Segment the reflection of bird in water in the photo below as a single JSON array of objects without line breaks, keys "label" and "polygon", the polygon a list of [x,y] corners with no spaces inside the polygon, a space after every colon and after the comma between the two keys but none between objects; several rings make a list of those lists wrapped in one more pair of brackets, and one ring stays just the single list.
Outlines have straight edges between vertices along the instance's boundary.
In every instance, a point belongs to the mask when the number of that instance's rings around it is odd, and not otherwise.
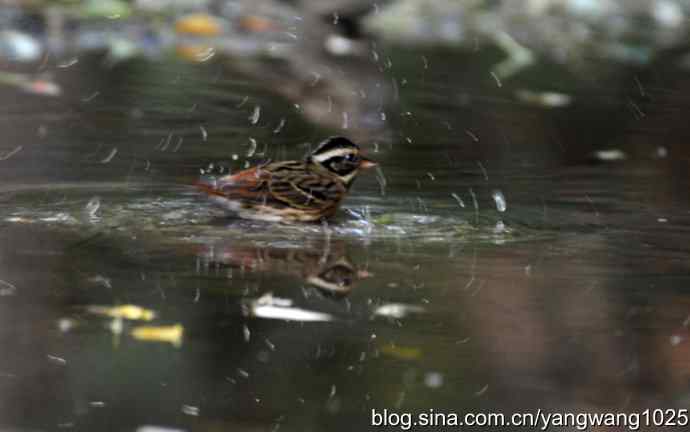
[{"label": "reflection of bird in water", "polygon": [[366,277],[367,272],[358,272],[346,257],[344,243],[335,241],[319,245],[312,245],[300,246],[295,245],[275,246],[264,246],[253,243],[239,244],[235,240],[206,245],[198,254],[205,262],[233,267],[252,272],[261,272],[297,276],[326,295],[343,296],[349,294],[356,279]]}]

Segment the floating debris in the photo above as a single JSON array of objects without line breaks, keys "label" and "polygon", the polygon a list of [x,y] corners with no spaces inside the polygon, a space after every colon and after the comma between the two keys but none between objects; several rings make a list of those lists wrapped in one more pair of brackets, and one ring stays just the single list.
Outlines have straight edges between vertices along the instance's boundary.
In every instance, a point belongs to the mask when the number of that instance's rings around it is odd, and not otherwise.
[{"label": "floating debris", "polygon": [[184,328],[181,324],[174,324],[176,325],[164,326],[140,326],[133,328],[130,334],[133,338],[141,341],[154,342],[166,342],[171,344],[177,348],[181,347],[182,343]]},{"label": "floating debris", "polygon": [[86,311],[93,314],[115,318],[122,318],[130,320],[149,321],[155,319],[157,315],[155,311],[131,304],[130,304],[111,307],[107,306],[87,306]]},{"label": "floating debris", "polygon": [[67,362],[64,358],[48,354],[47,357],[50,362],[60,365],[64,365],[63,366],[67,364]]},{"label": "floating debris", "polygon": [[62,318],[58,320],[57,324],[58,328],[62,333],[66,333],[70,331],[77,326],[77,322],[73,319],[69,318]]},{"label": "floating debris", "polygon": [[335,56],[344,56],[352,54],[355,50],[356,45],[351,39],[338,35],[330,35],[325,39],[324,43],[324,47],[327,52]]},{"label": "floating debris", "polygon": [[627,154],[621,150],[617,149],[608,149],[604,150],[595,151],[593,155],[595,159],[608,162],[613,161],[619,161],[627,159]]},{"label": "floating debris", "polygon": [[378,307],[374,311],[374,315],[389,318],[400,319],[405,317],[410,314],[424,313],[425,309],[421,306],[399,303],[389,303]]},{"label": "floating debris", "polygon": [[21,217],[9,217],[4,219],[5,221],[13,223],[21,223],[25,224],[32,223],[34,222],[30,219],[25,218]]},{"label": "floating debris", "polygon": [[203,127],[205,126],[201,125],[199,127],[202,135],[202,139],[203,141],[207,141],[208,135],[207,130]]},{"label": "floating debris", "polygon": [[500,212],[505,212],[507,208],[507,204],[505,198],[503,194],[500,190],[494,190],[492,193],[492,197],[495,203],[496,207],[496,209]]},{"label": "floating debris", "polygon": [[416,360],[420,358],[422,354],[421,350],[416,347],[405,347],[390,343],[379,348],[380,352],[389,356],[402,360]]},{"label": "floating debris", "polygon": [[251,332],[247,325],[244,325],[243,328],[243,334],[245,342],[249,342],[251,337]]},{"label": "floating debris", "polygon": [[442,373],[436,372],[427,372],[424,377],[424,383],[427,387],[432,388],[439,388],[443,386],[444,381],[444,377]]},{"label": "floating debris", "polygon": [[199,416],[200,412],[200,411],[199,407],[188,405],[183,405],[181,409],[182,413],[192,416]]},{"label": "floating debris", "polygon": [[175,24],[175,31],[180,34],[186,34],[198,36],[204,36],[208,37],[221,35],[223,27],[219,19],[203,13],[197,13],[185,16],[179,19]]},{"label": "floating debris", "polygon": [[539,92],[523,89],[515,92],[516,98],[522,102],[532,105],[549,108],[558,108],[565,107],[571,104],[573,98],[569,95],[563,93],[553,92]]},{"label": "floating debris", "polygon": [[321,312],[313,311],[292,307],[293,302],[289,299],[278,298],[269,293],[262,296],[249,302],[247,311],[248,315],[259,318],[273,319],[277,319],[289,321],[322,322],[333,321],[334,317],[329,314]]}]

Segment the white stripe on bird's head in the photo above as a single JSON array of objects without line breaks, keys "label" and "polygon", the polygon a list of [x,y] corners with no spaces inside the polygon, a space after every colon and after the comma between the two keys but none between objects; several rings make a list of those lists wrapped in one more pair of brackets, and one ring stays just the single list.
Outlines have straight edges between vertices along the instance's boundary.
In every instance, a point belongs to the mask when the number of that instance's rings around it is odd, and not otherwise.
[{"label": "white stripe on bird's head", "polygon": [[312,159],[320,163],[322,163],[332,158],[339,157],[345,157],[349,155],[356,154],[358,153],[357,149],[351,148],[337,148],[321,153],[315,153],[311,155]]}]

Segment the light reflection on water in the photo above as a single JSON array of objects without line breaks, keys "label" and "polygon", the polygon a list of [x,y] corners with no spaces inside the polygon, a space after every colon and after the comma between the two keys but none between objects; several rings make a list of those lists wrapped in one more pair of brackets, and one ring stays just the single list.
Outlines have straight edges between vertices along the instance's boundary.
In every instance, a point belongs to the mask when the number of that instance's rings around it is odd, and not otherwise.
[{"label": "light reflection on water", "polygon": [[[246,112],[235,104],[255,88],[244,82],[218,96],[204,71],[182,70],[203,92],[192,100],[212,108],[188,116],[184,111],[195,88],[185,88],[179,100],[162,88],[146,88],[151,78],[134,81],[125,97],[102,95],[100,108],[73,115],[21,119],[32,130],[48,122],[47,143],[30,145],[11,159],[0,199],[3,247],[0,262],[0,423],[23,429],[130,430],[147,423],[193,430],[264,430],[279,426],[288,430],[366,430],[370,409],[478,411],[521,411],[538,408],[562,411],[632,410],[650,406],[682,406],[687,401],[688,304],[683,288],[688,281],[687,196],[685,174],[653,157],[641,143],[639,160],[618,164],[592,164],[549,140],[597,136],[562,125],[559,116],[479,97],[477,105],[426,106],[429,94],[450,92],[427,75],[422,100],[419,86],[402,91],[403,107],[414,115],[397,118],[399,137],[379,146],[387,184],[384,197],[374,175],[361,177],[337,218],[325,225],[281,225],[241,221],[222,214],[188,187],[203,164],[247,151],[247,136],[268,138],[287,108],[262,102],[263,128],[251,128]],[[291,301],[294,308],[329,315],[333,320],[306,323],[261,318],[248,313],[247,304],[268,294]],[[284,134],[274,138],[273,156],[297,157],[305,151],[288,143],[317,140],[322,134],[291,116]],[[129,304],[156,312],[156,318],[148,322],[89,314],[88,306]],[[178,154],[159,151],[171,130],[184,141]],[[499,189],[506,199],[506,212],[497,211],[492,193]],[[35,143],[24,131],[8,131],[17,142]],[[119,116],[138,107],[151,117]],[[150,107],[153,95],[160,97],[159,112]],[[103,162],[116,146],[119,150],[107,164]],[[600,140],[614,132],[599,129]],[[572,122],[588,122],[584,112]],[[454,132],[440,124],[446,116]],[[547,125],[536,128],[536,117]]]}]

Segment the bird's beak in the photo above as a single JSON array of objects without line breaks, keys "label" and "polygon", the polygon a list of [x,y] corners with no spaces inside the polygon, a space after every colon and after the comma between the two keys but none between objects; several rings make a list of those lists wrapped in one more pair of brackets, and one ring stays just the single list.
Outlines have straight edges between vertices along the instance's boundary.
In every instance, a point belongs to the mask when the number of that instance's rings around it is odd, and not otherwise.
[{"label": "bird's beak", "polygon": [[364,157],[362,157],[361,160],[359,167],[363,169],[373,168],[374,167],[378,166],[378,163],[374,161]]}]

